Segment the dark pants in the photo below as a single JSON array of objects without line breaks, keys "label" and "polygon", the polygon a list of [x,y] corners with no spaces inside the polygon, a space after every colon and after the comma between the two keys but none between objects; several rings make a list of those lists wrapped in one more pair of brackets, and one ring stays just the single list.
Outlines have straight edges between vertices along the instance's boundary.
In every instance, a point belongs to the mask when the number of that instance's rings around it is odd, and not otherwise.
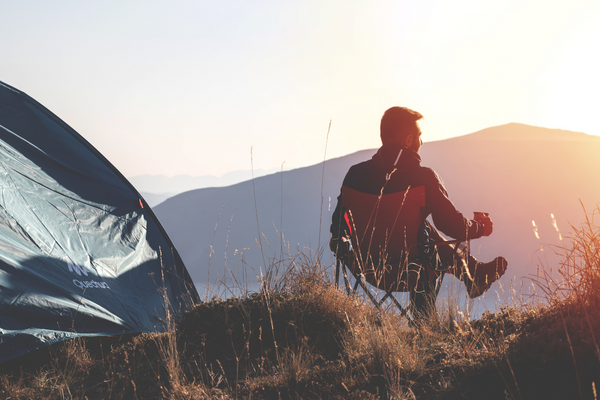
[{"label": "dark pants", "polygon": [[[426,282],[421,282],[416,289],[410,292],[410,302],[409,309],[415,321],[425,320],[431,315],[436,312],[436,298],[439,290],[437,285],[441,285],[441,278],[443,273],[451,273],[462,281],[472,280],[470,270],[474,270],[477,260],[469,254],[465,253],[459,249],[455,249],[455,244],[450,244],[446,245],[438,245],[427,254],[427,260],[424,260],[424,264],[429,264],[427,267],[442,271],[439,279]],[[425,234],[433,242],[442,242],[446,241],[432,225],[425,221]]]}]

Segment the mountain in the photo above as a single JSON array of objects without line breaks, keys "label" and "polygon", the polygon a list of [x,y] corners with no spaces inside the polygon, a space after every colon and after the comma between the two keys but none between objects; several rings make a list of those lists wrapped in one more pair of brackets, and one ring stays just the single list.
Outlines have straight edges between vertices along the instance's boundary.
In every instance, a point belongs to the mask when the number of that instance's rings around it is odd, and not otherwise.
[{"label": "mountain", "polygon": [[[227,173],[219,177],[210,175],[200,176],[178,175],[172,177],[168,177],[163,175],[141,175],[128,178],[148,203],[152,207],[177,194],[196,189],[208,187],[220,187],[227,186],[251,179],[253,175],[251,170],[240,170]],[[254,177],[264,176],[278,171],[278,169],[271,169],[269,170],[254,170]]]},{"label": "mountain", "polygon": [[[460,211],[470,218],[473,211],[488,211],[494,222],[494,233],[488,237],[471,241],[472,252],[485,262],[498,255],[503,255],[509,260],[509,270],[502,281],[515,280],[517,288],[523,276],[536,273],[539,263],[555,263],[550,245],[560,245],[551,217],[552,213],[563,236],[568,236],[571,224],[577,226],[585,219],[580,200],[590,213],[600,201],[600,137],[574,132],[511,123],[451,139],[425,143],[421,148],[422,165],[434,168],[444,181],[450,197]],[[377,149],[370,149],[327,161],[320,164],[266,176],[226,187],[194,190],[172,197],[153,209],[173,240],[195,282],[214,281],[217,275],[222,278],[226,268],[238,274],[259,274],[266,260],[281,258],[282,243],[279,234],[281,230],[292,255],[299,248],[309,253],[325,247],[329,239],[330,214],[334,207],[344,175],[350,166],[370,158]],[[536,223],[541,241],[535,238],[532,221]],[[327,249],[323,259],[332,260]],[[543,252],[539,250],[543,242],[546,246]],[[257,243],[262,243],[263,254]]]},{"label": "mountain", "polygon": [[155,194],[157,193],[143,192],[144,191],[140,192],[140,193],[146,202],[152,207],[154,207],[169,198],[177,194],[178,193],[161,193]]}]

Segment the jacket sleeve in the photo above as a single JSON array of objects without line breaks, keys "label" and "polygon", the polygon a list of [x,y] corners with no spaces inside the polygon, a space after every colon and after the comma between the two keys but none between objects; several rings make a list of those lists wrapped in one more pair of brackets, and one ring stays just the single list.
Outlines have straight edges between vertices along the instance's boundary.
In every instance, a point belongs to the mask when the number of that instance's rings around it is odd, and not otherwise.
[{"label": "jacket sleeve", "polygon": [[332,235],[332,238],[339,238],[343,236],[344,227],[340,225],[342,221],[341,216],[341,192],[337,199],[337,205],[332,215],[332,222],[330,227],[330,231]]},{"label": "jacket sleeve", "polygon": [[432,169],[426,168],[425,172],[428,183],[426,197],[427,207],[432,216],[435,227],[450,237],[460,240],[475,239],[481,237],[484,232],[484,225],[478,221],[466,219],[456,208],[449,198],[441,178]]},{"label": "jacket sleeve", "polygon": [[[346,223],[344,219],[344,211],[341,205],[342,201],[342,197],[341,188],[340,189],[340,194],[337,198],[337,204],[335,209],[332,215],[332,222],[330,227],[330,231],[332,234],[332,238],[336,238],[338,239],[349,234],[349,230]],[[350,178],[353,174],[353,167],[351,167],[344,178],[342,186],[348,186],[351,179]]]}]

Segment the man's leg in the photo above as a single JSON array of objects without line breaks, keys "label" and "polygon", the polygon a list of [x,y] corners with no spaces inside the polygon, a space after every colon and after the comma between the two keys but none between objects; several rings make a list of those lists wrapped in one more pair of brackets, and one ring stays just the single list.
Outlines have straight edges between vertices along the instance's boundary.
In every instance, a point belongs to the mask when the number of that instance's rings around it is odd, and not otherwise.
[{"label": "man's leg", "polygon": [[436,286],[436,280],[432,280],[424,284],[420,284],[418,288],[410,292],[410,301],[409,310],[416,324],[424,322],[432,315],[436,313],[436,299],[437,295]]},{"label": "man's leg", "polygon": [[[437,248],[433,247],[427,251],[421,250],[421,267],[416,288],[410,291],[410,301],[409,310],[415,322],[419,324],[429,319],[429,317],[436,314],[437,283],[440,278],[435,278],[438,273],[434,270],[436,266],[437,254]],[[419,239],[424,241],[428,238],[438,242],[439,233],[426,220],[425,227],[424,236]]]},{"label": "man's leg", "polygon": [[[464,282],[470,298],[474,298],[483,294],[491,285],[491,284],[502,276],[506,270],[508,262],[502,257],[497,257],[490,262],[486,263],[479,262],[476,258],[471,255],[466,253],[459,249],[455,249],[455,245],[450,244],[437,246],[437,251],[442,268],[451,273]],[[430,232],[430,237],[436,242],[446,241],[433,226],[429,224]]]}]

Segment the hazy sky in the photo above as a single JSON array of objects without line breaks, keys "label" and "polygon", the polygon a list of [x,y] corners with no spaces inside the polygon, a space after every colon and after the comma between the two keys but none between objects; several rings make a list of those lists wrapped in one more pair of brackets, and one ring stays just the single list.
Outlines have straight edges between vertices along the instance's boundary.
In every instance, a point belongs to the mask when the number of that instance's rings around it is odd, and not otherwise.
[{"label": "hazy sky", "polygon": [[252,146],[255,169],[295,168],[323,161],[329,120],[331,125],[326,157],[331,158],[379,145],[379,119],[386,109],[397,104],[418,110],[426,117],[421,123],[425,141],[443,139],[510,122],[566,129],[600,135],[600,1],[505,0],[405,1],[228,1],[111,1],[16,1],[0,0],[0,80],[30,94],[82,134],[127,176],[146,174],[220,175],[231,170],[249,169]]}]

